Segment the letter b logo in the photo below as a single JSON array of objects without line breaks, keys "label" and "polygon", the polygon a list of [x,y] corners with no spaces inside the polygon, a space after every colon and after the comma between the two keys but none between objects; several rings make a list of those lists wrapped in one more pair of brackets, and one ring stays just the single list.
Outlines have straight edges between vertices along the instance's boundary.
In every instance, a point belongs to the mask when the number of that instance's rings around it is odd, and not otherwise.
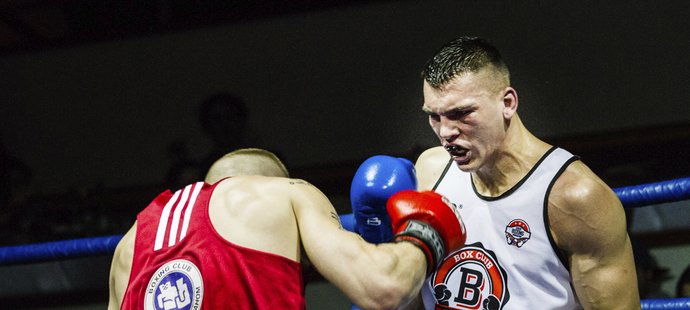
[{"label": "letter b logo", "polygon": [[473,306],[478,305],[481,295],[481,291],[480,287],[484,280],[481,272],[472,269],[466,268],[460,268],[462,275],[458,294],[454,301],[460,304],[469,306]]}]

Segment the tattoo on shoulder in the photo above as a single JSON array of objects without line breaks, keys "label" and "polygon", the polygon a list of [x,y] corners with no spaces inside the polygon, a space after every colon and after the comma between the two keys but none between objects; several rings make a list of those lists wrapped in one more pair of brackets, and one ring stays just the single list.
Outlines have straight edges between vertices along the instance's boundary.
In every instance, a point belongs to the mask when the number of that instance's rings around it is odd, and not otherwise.
[{"label": "tattoo on shoulder", "polygon": [[341,230],[342,229],[343,229],[342,223],[340,222],[340,218],[336,212],[331,211],[330,214],[331,218],[335,220],[338,224]]},{"label": "tattoo on shoulder", "polygon": [[293,180],[289,181],[289,184],[292,185],[309,185],[309,183],[305,181],[301,180]]}]

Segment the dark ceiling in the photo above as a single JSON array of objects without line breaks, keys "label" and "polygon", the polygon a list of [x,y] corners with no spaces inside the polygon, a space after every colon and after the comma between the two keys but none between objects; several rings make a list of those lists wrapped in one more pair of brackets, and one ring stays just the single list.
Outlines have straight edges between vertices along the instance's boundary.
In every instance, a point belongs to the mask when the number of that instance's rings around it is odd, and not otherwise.
[{"label": "dark ceiling", "polygon": [[289,1],[265,0],[244,1],[240,0],[6,0],[0,0],[0,55],[14,54],[76,45],[93,42],[188,30],[195,28],[267,18],[369,2],[365,0],[293,0]]}]

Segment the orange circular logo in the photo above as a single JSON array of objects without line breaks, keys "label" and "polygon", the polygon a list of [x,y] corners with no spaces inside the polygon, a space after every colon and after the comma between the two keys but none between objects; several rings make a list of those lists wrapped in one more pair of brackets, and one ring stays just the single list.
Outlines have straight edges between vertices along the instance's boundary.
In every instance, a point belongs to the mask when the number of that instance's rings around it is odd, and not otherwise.
[{"label": "orange circular logo", "polygon": [[436,302],[436,309],[478,309],[495,310],[502,309],[509,299],[509,293],[507,287],[507,275],[505,271],[500,265],[495,255],[492,251],[485,249],[481,243],[475,243],[466,246],[446,257],[432,277],[432,285]]}]

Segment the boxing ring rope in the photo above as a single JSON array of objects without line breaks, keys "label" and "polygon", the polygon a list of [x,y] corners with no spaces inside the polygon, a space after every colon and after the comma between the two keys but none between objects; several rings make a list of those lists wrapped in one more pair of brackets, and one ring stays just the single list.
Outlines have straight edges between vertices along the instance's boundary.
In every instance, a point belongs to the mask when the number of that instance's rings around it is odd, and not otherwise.
[{"label": "boxing ring rope", "polygon": [[112,235],[100,237],[75,239],[59,241],[13,246],[0,247],[0,266],[43,262],[77,258],[90,256],[107,255],[113,254],[115,248],[123,235]]},{"label": "boxing ring rope", "polygon": [[690,198],[690,177],[671,180],[626,187],[616,188],[614,190],[625,208],[632,208],[677,201],[686,200]]},{"label": "boxing ring rope", "polygon": [[[0,247],[0,266],[43,262],[77,258],[89,256],[111,255],[123,235],[112,235],[100,237],[86,238],[12,246]],[[690,199],[690,177],[618,188],[613,189],[618,196],[625,208],[633,208]],[[642,309],[690,309],[690,298],[673,298],[669,299],[646,299],[641,301]],[[352,214],[346,214],[339,216],[344,228],[354,232],[356,223]]]}]

